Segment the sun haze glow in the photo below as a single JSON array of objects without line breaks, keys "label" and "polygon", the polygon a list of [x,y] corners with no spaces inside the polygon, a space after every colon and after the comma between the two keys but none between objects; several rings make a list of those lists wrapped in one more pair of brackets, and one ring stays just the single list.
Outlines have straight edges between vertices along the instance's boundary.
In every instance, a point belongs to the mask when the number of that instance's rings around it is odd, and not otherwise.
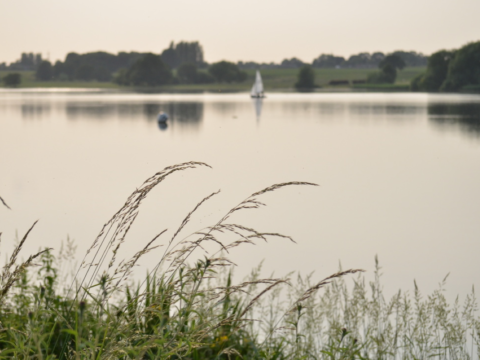
[{"label": "sun haze glow", "polygon": [[221,60],[244,61],[278,62],[285,58],[296,57],[309,62],[322,53],[332,53],[345,56],[364,51],[370,52],[377,51],[412,50],[428,54],[443,48],[458,48],[466,43],[480,39],[480,27],[478,19],[480,0],[406,0],[402,2],[387,0],[241,0],[178,0],[174,1],[146,0],[129,1],[121,0],[85,0],[78,2],[59,0],[47,0],[39,1],[27,0],[9,1],[1,0],[2,19],[0,23],[1,43],[1,62],[5,61],[9,63],[18,59],[22,52],[41,53],[52,61],[64,59],[67,53],[73,51],[81,53],[102,50],[115,53],[121,51],[161,52],[172,41],[200,41],[204,48],[206,60],[210,62]]}]

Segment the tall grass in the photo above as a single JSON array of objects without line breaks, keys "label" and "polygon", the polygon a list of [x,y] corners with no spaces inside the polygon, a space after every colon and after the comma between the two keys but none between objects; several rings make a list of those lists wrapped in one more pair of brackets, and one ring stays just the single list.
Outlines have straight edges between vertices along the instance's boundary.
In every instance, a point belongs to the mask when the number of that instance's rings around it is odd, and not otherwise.
[{"label": "tall grass", "polygon": [[[128,233],[139,213],[141,203],[157,185],[174,173],[208,165],[194,161],[165,168],[148,179],[129,197],[124,205],[104,226],[88,251],[79,268],[72,273],[58,271],[73,261],[75,254],[74,244],[70,240],[55,257],[50,249],[45,249],[20,263],[18,257],[35,224],[26,233],[3,268],[0,281],[0,358],[39,359],[403,359],[469,359],[478,354],[480,322],[474,293],[468,296],[462,307],[457,300],[452,306],[446,301],[441,288],[424,299],[416,287],[412,294],[400,292],[387,302],[382,294],[378,261],[374,281],[367,285],[364,275],[358,269],[339,271],[320,281],[314,281],[312,276],[290,275],[279,278],[261,278],[261,267],[253,269],[250,276],[240,283],[234,283],[231,274],[231,263],[226,256],[237,247],[276,237],[289,241],[294,241],[287,236],[273,232],[265,233],[231,221],[232,215],[264,206],[262,195],[291,186],[311,186],[316,184],[304,182],[292,182],[273,185],[251,195],[232,208],[214,224],[185,236],[184,229],[204,204],[220,192],[215,192],[202,199],[187,215],[170,237],[164,229],[129,259],[117,259],[118,251],[128,239]],[[132,270],[145,254],[152,251],[160,252],[158,264],[138,284],[131,278]],[[213,243],[219,251],[209,255],[203,248]],[[343,276],[355,274],[352,285],[348,285]]]}]

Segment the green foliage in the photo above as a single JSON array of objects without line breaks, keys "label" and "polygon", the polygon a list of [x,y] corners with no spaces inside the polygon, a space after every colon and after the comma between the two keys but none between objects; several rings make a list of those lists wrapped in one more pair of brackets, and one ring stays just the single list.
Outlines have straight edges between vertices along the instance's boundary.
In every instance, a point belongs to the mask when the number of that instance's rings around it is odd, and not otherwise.
[{"label": "green foliage", "polygon": [[381,62],[386,58],[393,56],[398,58],[405,62],[403,66],[416,67],[425,66],[427,62],[427,58],[422,54],[411,51],[404,51],[398,50],[386,56],[382,52],[368,53],[365,52],[352,55],[346,60],[342,57],[329,54],[323,54],[316,58],[312,63],[313,66],[317,68],[333,68],[337,67],[354,68],[373,68],[378,67]]},{"label": "green foliage", "polygon": [[[221,253],[268,237],[289,238],[275,233],[262,233],[231,221],[232,214],[265,206],[259,199],[265,194],[289,186],[314,184],[298,182],[276,184],[254,193],[232,208],[215,224],[187,236],[180,235],[202,205],[218,193],[214,193],[201,200],[187,216],[173,235],[164,241],[163,255],[155,268],[138,284],[126,280],[143,255],[155,249],[155,243],[166,231],[160,233],[132,258],[118,262],[116,255],[137,215],[139,207],[151,190],[173,173],[207,164],[190,162],[169,167],[157,173],[134,191],[122,207],[106,224],[92,245],[79,270],[66,277],[57,270],[72,262],[75,249],[70,241],[56,258],[50,250],[45,250],[18,264],[17,257],[33,226],[22,239],[2,269],[0,276],[0,359],[136,359],[151,360],[252,359],[285,360],[311,359],[328,360],[454,359],[472,359],[480,350],[480,320],[474,291],[467,296],[462,307],[458,300],[451,306],[444,296],[445,279],[437,290],[427,297],[422,296],[416,284],[412,294],[400,291],[387,301],[383,293],[380,279],[381,269],[376,258],[375,280],[368,284],[358,270],[340,271],[320,281],[314,281],[312,275],[272,279],[260,277],[261,267],[253,269],[249,277],[239,284],[234,284],[230,270],[232,263]],[[203,246],[209,244],[219,244],[219,251],[206,257]],[[350,286],[345,282],[344,276],[355,273],[359,275]],[[113,236],[109,236],[105,229],[112,229]],[[34,271],[28,271],[35,262],[37,266]],[[196,254],[196,260],[187,261]]]},{"label": "green foliage", "polygon": [[94,75],[95,69],[92,65],[84,64],[83,64],[76,68],[74,75],[76,79],[84,81],[90,81],[94,79]]},{"label": "green foliage", "polygon": [[137,60],[145,54],[134,52],[127,53],[125,52],[120,52],[116,55],[105,52],[93,52],[83,54],[71,53],[67,54],[64,62],[57,61],[54,66],[54,76],[55,80],[63,80],[67,78],[70,80],[76,80],[89,81],[93,80],[105,82],[111,80],[113,74],[123,68],[128,68]]},{"label": "green foliage", "polygon": [[298,71],[298,75],[297,81],[295,84],[295,88],[298,90],[302,90],[307,91],[312,90],[315,86],[315,73],[311,65],[305,65]]},{"label": "green foliage", "polygon": [[137,86],[159,86],[169,84],[173,81],[173,76],[171,71],[168,66],[161,60],[160,56],[150,53],[139,59],[125,72],[120,74],[122,83]]},{"label": "green foliage", "polygon": [[60,61],[56,61],[52,68],[53,76],[56,80],[68,80],[68,76],[66,73],[66,71],[64,63]]},{"label": "green foliage", "polygon": [[290,59],[283,59],[280,65],[281,68],[293,68],[295,69],[300,68],[306,64],[301,60],[297,58],[294,57]]},{"label": "green foliage", "polygon": [[5,75],[2,80],[6,86],[13,87],[20,85],[21,81],[21,75],[18,73],[8,73],[10,74]]},{"label": "green foliage", "polygon": [[169,48],[165,49],[161,54],[161,57],[164,62],[172,68],[176,68],[184,63],[192,63],[198,66],[205,66],[203,49],[198,41],[192,42],[185,42],[183,41],[176,44],[172,41],[170,44]]},{"label": "green foliage", "polygon": [[437,92],[445,81],[447,76],[449,65],[455,55],[454,51],[441,50],[432,54],[428,59],[428,65],[427,70],[424,74],[420,74],[412,79],[410,87],[412,91],[418,91]]},{"label": "green foliage", "polygon": [[405,62],[406,66],[411,67],[422,67],[427,65],[427,60],[428,58],[424,55],[420,53],[418,53],[414,51],[407,51],[397,50],[390,54],[391,55],[395,55],[399,57]]},{"label": "green foliage", "polygon": [[357,54],[351,55],[347,61],[342,64],[342,66],[353,68],[372,68],[378,66],[379,62],[384,58],[385,54],[379,52],[371,54],[366,52]]},{"label": "green foliage", "polygon": [[197,66],[193,63],[188,63],[188,62],[180,65],[177,70],[177,76],[180,82],[181,83],[190,84],[195,83],[197,82],[198,74]]},{"label": "green foliage", "polygon": [[215,78],[209,73],[205,71],[198,71],[197,74],[197,81],[196,79],[197,84],[210,84],[215,82]]},{"label": "green foliage", "polygon": [[312,61],[312,65],[313,67],[318,68],[334,68],[338,66],[340,66],[345,62],[345,58],[344,57],[336,56],[332,54],[322,54]]},{"label": "green foliage", "polygon": [[38,65],[42,62],[42,58],[41,54],[27,53],[22,53],[20,59],[10,64],[9,69],[9,70],[20,71],[31,71],[35,70]]},{"label": "green foliage", "polygon": [[42,81],[48,81],[52,79],[53,75],[53,71],[51,63],[48,61],[43,61],[38,65],[35,76],[37,80]]},{"label": "green foliage", "polygon": [[221,61],[216,63],[211,64],[209,68],[208,67],[208,72],[214,77],[215,81],[222,83],[223,82],[229,83],[236,82],[242,82],[246,80],[247,76],[246,72],[240,70],[238,66],[231,62]]},{"label": "green foliage", "polygon": [[414,91],[426,91],[430,92],[443,91],[449,91],[454,92],[463,90],[476,89],[480,84],[480,41],[467,44],[458,50],[449,51],[445,50],[438,51],[429,57],[427,69],[424,75],[420,75],[414,78],[411,82],[411,89]]},{"label": "green foliage", "polygon": [[449,62],[447,77],[440,89],[442,91],[460,91],[463,87],[471,85],[480,85],[480,41],[476,42],[470,43],[457,50],[453,59]]},{"label": "green foliage", "polygon": [[387,66],[388,66],[395,69],[401,70],[405,68],[406,64],[405,62],[400,56],[396,55],[387,55],[379,64],[379,68],[383,69]]},{"label": "green foliage", "polygon": [[391,84],[395,83],[397,76],[397,70],[401,70],[405,67],[405,63],[402,58],[397,55],[387,55],[379,64],[380,69],[381,67],[381,72],[371,73],[367,78],[367,82],[373,84],[385,84],[383,83]]},{"label": "green foliage", "polygon": [[392,84],[395,82],[397,75],[397,71],[395,67],[390,64],[386,64],[382,69],[382,71],[369,74],[367,78],[367,82],[371,84]]}]

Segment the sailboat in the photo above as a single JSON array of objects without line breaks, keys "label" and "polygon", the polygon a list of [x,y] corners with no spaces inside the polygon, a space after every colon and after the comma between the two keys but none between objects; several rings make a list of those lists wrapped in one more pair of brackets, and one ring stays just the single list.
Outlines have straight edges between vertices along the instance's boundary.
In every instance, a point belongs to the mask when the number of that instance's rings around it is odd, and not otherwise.
[{"label": "sailboat", "polygon": [[251,97],[254,98],[263,98],[265,97],[264,92],[262,79],[260,73],[258,69],[256,72],[255,81],[252,87],[251,92]]}]

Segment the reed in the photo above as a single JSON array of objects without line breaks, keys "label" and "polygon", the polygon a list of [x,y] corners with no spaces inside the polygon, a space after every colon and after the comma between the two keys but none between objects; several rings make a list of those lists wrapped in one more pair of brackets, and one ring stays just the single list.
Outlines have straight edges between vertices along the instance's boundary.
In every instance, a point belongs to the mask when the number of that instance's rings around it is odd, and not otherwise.
[{"label": "reed", "polygon": [[[250,277],[239,283],[234,283],[231,274],[232,264],[227,255],[237,247],[276,237],[291,241],[290,237],[273,232],[262,232],[231,221],[233,214],[263,207],[262,195],[292,186],[316,186],[307,182],[292,182],[276,184],[254,193],[233,207],[213,225],[185,235],[184,230],[204,204],[220,193],[216,191],[202,199],[186,216],[170,237],[164,229],[129,259],[117,259],[118,252],[128,239],[129,231],[139,213],[142,202],[154,188],[175,173],[209,165],[199,162],[189,162],[165,168],[152,176],[133,192],[124,204],[103,227],[76,271],[71,274],[62,274],[60,269],[75,258],[75,246],[70,239],[55,257],[51,249],[45,249],[21,262],[17,261],[19,254],[36,223],[26,233],[4,266],[0,279],[0,358],[40,359],[346,359],[471,359],[478,355],[480,322],[474,293],[468,296],[462,308],[458,301],[450,306],[443,295],[443,287],[424,299],[416,287],[414,293],[400,292],[387,302],[383,297],[380,280],[380,267],[378,263],[374,281],[367,285],[364,275],[360,269],[340,270],[320,281],[314,281],[312,275],[306,276],[291,274],[278,278],[261,278],[261,266],[252,270]],[[131,278],[133,268],[145,254],[152,251],[161,252],[160,260],[140,283]],[[219,250],[210,255],[203,249],[211,243]],[[347,285],[345,275],[353,275],[353,284]]]}]

